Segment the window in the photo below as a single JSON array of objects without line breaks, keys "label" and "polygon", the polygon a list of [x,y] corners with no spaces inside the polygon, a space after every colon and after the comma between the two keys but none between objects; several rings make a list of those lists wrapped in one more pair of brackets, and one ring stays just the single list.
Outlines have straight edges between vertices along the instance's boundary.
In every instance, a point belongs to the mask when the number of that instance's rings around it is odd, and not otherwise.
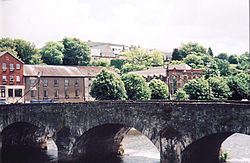
[{"label": "window", "polygon": [[6,71],[7,68],[6,63],[2,63],[2,71]]},{"label": "window", "polygon": [[10,76],[10,84],[14,84],[14,76]]},{"label": "window", "polygon": [[55,79],[54,82],[54,87],[58,87],[59,85],[59,80]]},{"label": "window", "polygon": [[2,76],[2,81],[4,82],[8,81],[7,80],[6,76]]},{"label": "window", "polygon": [[5,89],[1,89],[0,92],[1,97],[5,97]]},{"label": "window", "polygon": [[8,89],[8,97],[13,97],[13,89]]},{"label": "window", "polygon": [[35,90],[31,90],[31,97],[35,97],[36,93],[35,94]]},{"label": "window", "polygon": [[65,98],[69,98],[69,90],[67,88],[65,91]]},{"label": "window", "polygon": [[59,90],[55,90],[54,93],[54,97],[57,98],[59,97]]},{"label": "window", "polygon": [[44,90],[43,93],[44,98],[48,98],[48,90]]},{"label": "window", "polygon": [[10,71],[14,71],[14,64],[10,64]]},{"label": "window", "polygon": [[30,79],[30,85],[32,88],[35,84],[35,80],[34,79]]},{"label": "window", "polygon": [[43,81],[43,87],[47,87],[48,85],[48,81],[49,80],[45,79]]},{"label": "window", "polygon": [[69,80],[67,79],[65,79],[64,87],[65,85],[65,87],[69,86]]},{"label": "window", "polygon": [[78,87],[79,85],[79,79],[76,79],[75,82],[75,86]]},{"label": "window", "polygon": [[15,97],[22,97],[22,89],[15,89]]},{"label": "window", "polygon": [[20,82],[20,76],[16,76],[16,81],[19,82]]},{"label": "window", "polygon": [[75,90],[75,97],[79,97],[80,95],[80,90],[76,89],[78,90]]},{"label": "window", "polygon": [[16,64],[16,69],[20,69],[20,64]]}]

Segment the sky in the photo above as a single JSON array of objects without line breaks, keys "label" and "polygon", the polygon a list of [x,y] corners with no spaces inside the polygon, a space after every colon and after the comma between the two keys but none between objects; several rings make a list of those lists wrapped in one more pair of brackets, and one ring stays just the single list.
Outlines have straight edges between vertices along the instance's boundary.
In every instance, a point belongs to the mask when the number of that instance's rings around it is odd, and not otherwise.
[{"label": "sky", "polygon": [[21,38],[35,43],[38,47],[42,47],[47,41],[58,41],[65,37],[76,37],[86,41],[90,40],[92,41],[118,43],[120,44],[140,46],[146,48],[154,48],[170,52],[175,48],[181,47],[181,43],[186,43],[190,41],[200,43],[206,48],[211,47],[215,54],[226,52],[230,54],[240,54],[249,50],[249,0],[0,0],[0,36],[4,37]]}]

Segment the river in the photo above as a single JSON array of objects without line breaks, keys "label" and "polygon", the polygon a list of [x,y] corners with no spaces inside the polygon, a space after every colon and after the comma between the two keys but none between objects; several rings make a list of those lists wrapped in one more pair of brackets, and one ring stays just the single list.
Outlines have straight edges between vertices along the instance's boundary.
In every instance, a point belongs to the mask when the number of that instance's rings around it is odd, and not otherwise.
[{"label": "river", "polygon": [[[124,148],[125,152],[124,156],[115,158],[111,158],[111,160],[102,161],[100,162],[113,163],[160,163],[160,155],[158,151],[154,145],[143,135],[126,135],[122,143]],[[222,145],[223,151],[227,152],[229,156],[229,163],[250,163],[250,136],[245,135],[241,134],[234,134],[225,141],[224,141]],[[26,154],[19,151],[6,154],[2,158],[2,163],[54,163],[58,162],[57,159],[57,147],[53,141],[49,141],[48,146],[48,150],[38,153],[32,153]]]}]

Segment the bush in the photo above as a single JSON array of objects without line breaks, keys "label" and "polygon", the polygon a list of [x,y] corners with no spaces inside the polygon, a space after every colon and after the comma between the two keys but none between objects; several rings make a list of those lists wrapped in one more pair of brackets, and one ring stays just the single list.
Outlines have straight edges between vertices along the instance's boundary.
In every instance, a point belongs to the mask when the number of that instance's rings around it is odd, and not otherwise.
[{"label": "bush", "polygon": [[168,96],[168,87],[163,81],[156,79],[154,79],[149,82],[149,87],[151,90],[151,99],[164,99],[168,98],[169,94]]}]

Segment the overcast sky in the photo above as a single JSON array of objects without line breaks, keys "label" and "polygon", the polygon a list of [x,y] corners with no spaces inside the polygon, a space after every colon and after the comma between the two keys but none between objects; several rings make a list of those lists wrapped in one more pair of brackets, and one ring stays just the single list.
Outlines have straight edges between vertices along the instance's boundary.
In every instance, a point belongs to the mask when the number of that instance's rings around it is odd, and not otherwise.
[{"label": "overcast sky", "polygon": [[223,52],[234,53],[242,53],[249,50],[249,0],[0,0],[0,35],[4,37],[13,37],[22,38],[33,42],[39,47],[43,46],[45,42],[53,40],[61,40],[64,36],[76,37],[86,41],[88,40],[95,41],[118,43],[129,45],[139,45],[146,48],[155,48],[172,52],[173,48],[179,47],[181,43],[191,41],[198,42],[206,47],[210,46],[215,53]]}]

